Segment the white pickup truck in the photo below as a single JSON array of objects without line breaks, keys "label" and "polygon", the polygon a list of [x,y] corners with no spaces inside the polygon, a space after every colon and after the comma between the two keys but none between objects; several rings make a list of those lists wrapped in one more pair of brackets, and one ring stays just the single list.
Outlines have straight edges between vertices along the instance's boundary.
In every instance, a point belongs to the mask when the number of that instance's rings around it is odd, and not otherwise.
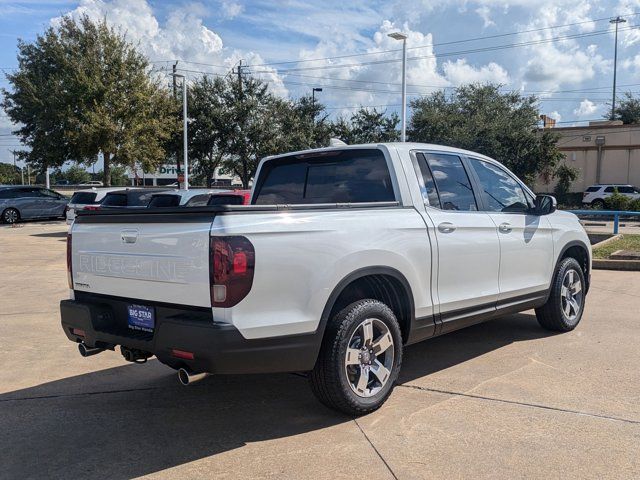
[{"label": "white pickup truck", "polygon": [[502,315],[535,308],[540,325],[548,329],[567,332],[577,326],[583,313],[591,268],[591,248],[586,234],[575,215],[556,210],[554,197],[536,196],[500,163],[477,153],[428,144],[394,143],[318,149],[265,158],[259,165],[250,205],[80,212],[68,235],[68,264],[71,299],[61,301],[62,326],[68,338],[78,344],[83,357],[119,347],[126,360],[141,362],[152,356],[176,370],[182,383],[188,384],[211,373],[307,372],[313,391],[324,404],[352,415],[363,414],[378,408],[390,394],[399,373],[404,346]]}]

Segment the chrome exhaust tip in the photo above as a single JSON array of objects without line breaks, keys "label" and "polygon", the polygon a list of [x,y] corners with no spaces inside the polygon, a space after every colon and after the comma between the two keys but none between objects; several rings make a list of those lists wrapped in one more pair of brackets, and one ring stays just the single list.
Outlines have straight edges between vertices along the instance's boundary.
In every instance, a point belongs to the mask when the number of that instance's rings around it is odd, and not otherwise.
[{"label": "chrome exhaust tip", "polygon": [[86,357],[98,354],[104,351],[106,349],[94,347],[89,347],[83,343],[79,343],[78,345],[78,349],[82,357]]},{"label": "chrome exhaust tip", "polygon": [[178,371],[178,379],[181,384],[186,386],[201,380],[209,376],[209,373],[204,372],[198,373],[194,373],[184,368],[180,368]]}]

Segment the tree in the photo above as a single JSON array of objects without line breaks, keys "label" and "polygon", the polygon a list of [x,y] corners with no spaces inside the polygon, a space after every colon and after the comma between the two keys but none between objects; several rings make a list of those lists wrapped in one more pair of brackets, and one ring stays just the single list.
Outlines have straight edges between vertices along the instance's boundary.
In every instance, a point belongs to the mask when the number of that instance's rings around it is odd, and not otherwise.
[{"label": "tree", "polygon": [[555,176],[557,179],[557,183],[554,189],[554,193],[560,203],[565,201],[571,185],[578,177],[579,173],[579,170],[566,164],[562,164],[555,170]]},{"label": "tree", "polygon": [[413,113],[408,130],[408,137],[413,141],[435,143],[468,149],[481,153],[499,160],[531,186],[539,175],[547,181],[553,177],[562,155],[557,146],[558,135],[547,129],[541,132],[537,128],[539,113],[536,96],[523,96],[516,92],[501,93],[497,85],[473,85],[460,86],[448,98],[441,90],[429,96],[411,101]]},{"label": "tree", "polygon": [[0,163],[0,185],[19,184],[21,183],[21,173],[19,168],[11,164],[4,163]]},{"label": "tree", "polygon": [[59,173],[56,172],[55,175],[56,180],[62,180],[60,179],[68,180],[71,184],[76,185],[87,182],[91,180],[91,175],[82,166],[76,165],[72,165],[66,170]]},{"label": "tree", "polygon": [[385,112],[379,112],[375,108],[371,110],[362,107],[352,114],[349,120],[342,117],[332,124],[332,135],[349,144],[389,142],[398,141],[400,138],[400,133],[397,128],[400,120],[396,113],[387,116]]},{"label": "tree", "polygon": [[613,116],[610,111],[605,117],[609,120],[621,120],[625,124],[636,124],[640,123],[640,99],[633,97],[632,92],[626,92],[623,99],[621,99],[616,107]]},{"label": "tree", "polygon": [[50,27],[32,43],[18,42],[18,72],[6,75],[12,87],[11,92],[3,89],[4,99],[2,105],[12,121],[23,126],[15,132],[30,149],[19,153],[20,158],[39,168],[59,166],[70,160],[89,164],[94,162],[99,152],[104,153],[104,183],[109,185],[111,164],[133,167],[137,163],[150,170],[165,159],[164,146],[176,124],[175,103],[164,89],[148,76],[148,61],[125,39],[124,35],[108,27],[105,20],[96,24],[84,15],[77,21],[69,17],[63,17],[58,26]]}]

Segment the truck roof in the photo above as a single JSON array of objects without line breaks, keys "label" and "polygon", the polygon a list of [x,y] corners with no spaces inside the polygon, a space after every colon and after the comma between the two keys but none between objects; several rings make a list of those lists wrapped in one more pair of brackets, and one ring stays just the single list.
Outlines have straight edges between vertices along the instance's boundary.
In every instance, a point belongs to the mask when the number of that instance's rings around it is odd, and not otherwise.
[{"label": "truck roof", "polygon": [[381,147],[392,147],[400,151],[409,151],[419,149],[437,150],[446,152],[463,154],[490,160],[495,162],[495,160],[480,153],[459,148],[441,145],[415,142],[384,142],[382,143],[354,144],[352,145],[341,145],[304,150],[275,155],[267,156],[262,160],[268,160],[285,156],[297,155],[318,152],[352,149],[359,149],[366,148],[377,149]]}]

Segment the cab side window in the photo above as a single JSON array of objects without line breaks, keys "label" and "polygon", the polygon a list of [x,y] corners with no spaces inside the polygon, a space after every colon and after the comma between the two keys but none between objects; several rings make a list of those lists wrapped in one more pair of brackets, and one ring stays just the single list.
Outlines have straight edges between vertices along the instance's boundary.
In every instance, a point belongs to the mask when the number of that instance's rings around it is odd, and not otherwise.
[{"label": "cab side window", "polygon": [[521,185],[507,172],[503,169],[489,162],[476,159],[470,159],[471,164],[478,177],[485,205],[487,211],[496,212],[503,212],[524,213],[528,211],[530,206],[526,195]]}]

